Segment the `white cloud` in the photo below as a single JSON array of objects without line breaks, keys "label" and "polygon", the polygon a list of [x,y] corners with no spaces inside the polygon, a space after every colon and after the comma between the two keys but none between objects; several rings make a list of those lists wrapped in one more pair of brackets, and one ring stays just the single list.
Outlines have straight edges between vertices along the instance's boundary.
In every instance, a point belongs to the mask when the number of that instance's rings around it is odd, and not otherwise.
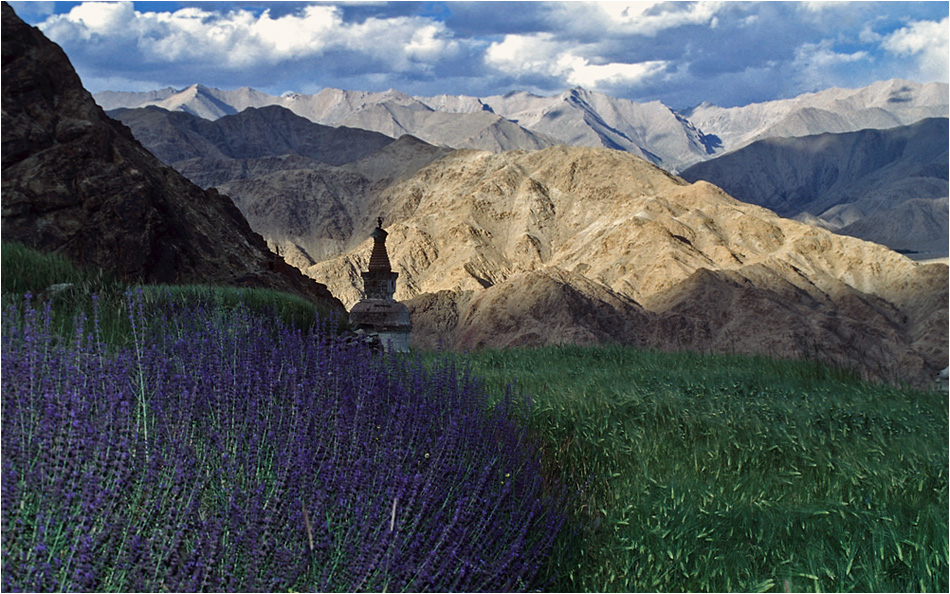
[{"label": "white cloud", "polygon": [[852,53],[841,53],[833,51],[831,40],[824,40],[818,43],[807,43],[800,46],[796,52],[796,64],[800,67],[806,69],[820,69],[864,60],[868,58],[868,52],[860,51]]},{"label": "white cloud", "polygon": [[850,68],[859,63],[867,62],[872,58],[867,51],[859,51],[851,53],[843,53],[834,51],[832,41],[827,39],[816,43],[804,43],[796,49],[795,56],[792,67],[796,74],[797,80],[803,90],[816,90],[842,84],[842,71]]},{"label": "white cloud", "polygon": [[49,37],[60,43],[78,40],[111,46],[117,51],[136,51],[151,63],[203,62],[234,70],[253,66],[322,55],[329,51],[353,51],[366,54],[396,71],[418,67],[421,61],[435,61],[456,51],[457,44],[444,24],[422,17],[370,18],[361,23],[345,23],[339,6],[307,5],[297,12],[273,18],[267,9],[258,15],[243,8],[226,12],[212,12],[199,7],[184,8],[173,12],[136,12],[131,2],[84,2],[65,14],[50,17],[40,26]]},{"label": "white cloud", "polygon": [[559,56],[559,66],[562,66],[568,83],[573,86],[580,86],[590,89],[596,89],[603,86],[626,85],[635,84],[664,70],[667,64],[663,61],[653,61],[630,64],[624,63],[590,64],[587,59],[567,53]]},{"label": "white cloud", "polygon": [[567,43],[556,41],[550,32],[531,35],[507,35],[503,41],[491,44],[484,55],[486,64],[507,74],[518,77],[540,76],[557,78],[572,86],[582,86],[589,89],[620,84],[633,85],[662,71],[668,63],[662,61],[651,61],[635,63],[592,63],[597,61],[596,56],[589,58],[581,54],[588,53],[589,48],[582,45],[572,46]]},{"label": "white cloud", "polygon": [[550,32],[531,35],[509,34],[504,37],[503,41],[492,43],[485,52],[485,62],[489,65],[508,74],[518,76],[534,74],[555,76],[559,73],[556,64],[560,51],[560,44],[554,40],[553,36]]},{"label": "white cloud", "polygon": [[270,17],[269,11],[265,11],[256,21],[245,17],[247,22],[241,24],[240,28],[247,31],[252,39],[256,39],[261,46],[270,48],[274,57],[290,57],[321,52],[326,45],[332,42],[334,31],[344,29],[339,10],[329,6],[307,6],[301,15],[290,14],[274,19]]},{"label": "white cloud", "polygon": [[717,15],[725,3],[711,1],[689,2],[628,2],[607,1],[603,2],[568,2],[561,5],[564,12],[561,20],[567,24],[587,22],[601,29],[607,34],[654,36],[666,30],[687,25],[706,25],[712,27],[718,26]]},{"label": "white cloud", "polygon": [[416,69],[426,70],[432,64],[438,61],[455,55],[459,46],[443,23],[417,17],[395,17],[386,19],[370,18],[362,23],[341,27],[339,42],[339,47],[365,54],[387,64],[397,71]]},{"label": "white cloud", "polygon": [[829,10],[840,8],[843,3],[839,0],[830,1],[826,0],[807,0],[800,2],[799,7],[802,9],[810,12],[819,13]]},{"label": "white cloud", "polygon": [[47,34],[55,38],[64,36],[77,37],[85,41],[89,41],[95,36],[115,35],[121,38],[127,38],[131,36],[135,27],[135,12],[131,2],[103,2],[99,3],[87,2],[72,8],[68,14],[51,16],[39,27]]},{"label": "white cloud", "polygon": [[948,23],[948,19],[944,18],[940,22],[932,21],[917,21],[884,37],[881,45],[884,50],[901,57],[912,57],[916,59],[918,71],[917,75],[923,80],[934,80],[947,81],[950,67],[950,47]]},{"label": "white cloud", "polygon": [[878,44],[883,38],[880,34],[876,33],[872,28],[870,24],[865,24],[858,36],[860,42],[868,44]]}]

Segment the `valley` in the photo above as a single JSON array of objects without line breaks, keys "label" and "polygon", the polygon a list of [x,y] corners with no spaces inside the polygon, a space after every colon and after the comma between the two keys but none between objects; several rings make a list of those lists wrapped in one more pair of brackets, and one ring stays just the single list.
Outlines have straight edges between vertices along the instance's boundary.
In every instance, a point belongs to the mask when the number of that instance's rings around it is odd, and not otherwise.
[{"label": "valley", "polygon": [[[950,279],[947,262],[947,86],[885,80],[861,89],[830,89],[768,104],[674,110],[658,102],[635,104],[576,87],[550,98],[519,91],[493,97],[430,96],[325,89],[313,95],[204,88],[90,95],[63,49],[0,1],[2,18],[3,502],[3,591],[577,591],[948,591],[947,381]],[[363,270],[381,298],[389,295],[392,264],[397,298],[411,312],[411,353],[395,352],[346,316],[363,296]],[[144,15],[129,4],[78,5],[76,14],[126,13],[138,24]],[[173,12],[193,26],[204,9],[188,7]],[[307,14],[335,8],[310,4]]]}]

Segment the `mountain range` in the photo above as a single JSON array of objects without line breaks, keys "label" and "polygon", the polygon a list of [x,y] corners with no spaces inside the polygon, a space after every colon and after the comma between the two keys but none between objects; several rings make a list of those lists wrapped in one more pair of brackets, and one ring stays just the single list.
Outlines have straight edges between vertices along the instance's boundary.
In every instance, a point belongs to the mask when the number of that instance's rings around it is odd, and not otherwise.
[{"label": "mountain range", "polygon": [[[232,197],[249,221],[288,261],[325,285],[350,308],[360,298],[361,274],[369,256],[369,234],[381,214],[390,232],[390,255],[400,275],[397,296],[411,307],[415,347],[456,349],[570,342],[634,344],[641,347],[819,357],[878,378],[912,377],[925,382],[945,358],[946,265],[921,266],[883,247],[834,234],[736,200],[709,183],[692,184],[624,151],[564,146],[501,152],[451,150],[405,135],[366,156],[341,165],[291,146],[286,139],[287,120],[293,120],[295,146],[311,146],[307,133],[320,137],[333,132],[279,107],[252,108],[211,121],[154,107],[111,111],[152,143],[158,155],[189,157],[170,163],[201,185],[212,185]],[[852,133],[860,138],[875,133],[881,146],[904,146],[872,160],[875,167],[854,168],[850,181],[893,163],[923,163],[930,136],[940,137],[942,119],[887,130]],[[224,157],[217,127],[233,136],[226,144],[257,147],[253,156]],[[183,134],[155,135],[154,131],[189,120],[185,130],[204,129],[201,143]],[[825,134],[824,145],[865,146],[844,134]],[[353,139],[343,145],[359,144],[353,128],[337,128],[335,134]],[[797,164],[806,170],[833,157],[828,155]],[[813,152],[813,137],[792,140]],[[892,173],[904,179],[908,169],[892,164]],[[245,123],[274,117],[274,126]],[[722,159],[757,149],[757,142]]]},{"label": "mountain range", "polygon": [[[559,146],[537,151],[491,152],[463,150],[450,153],[386,188],[367,205],[366,214],[381,214],[387,223],[389,255],[400,275],[396,297],[409,305],[413,322],[413,343],[420,347],[460,349],[558,343],[623,343],[645,348],[769,354],[786,357],[815,357],[860,371],[872,378],[922,382],[947,365],[948,270],[945,264],[919,264],[884,247],[778,216],[768,210],[736,200],[706,181],[691,184],[635,156],[607,149]],[[305,269],[348,305],[359,299],[359,271],[365,269],[371,249],[366,221],[362,244]]]},{"label": "mountain range", "polygon": [[346,126],[379,132],[395,138],[408,133],[434,145],[495,151],[542,148],[558,144],[612,148],[636,154],[673,173],[767,137],[795,137],[827,132],[845,132],[907,125],[929,117],[946,117],[950,111],[947,83],[920,84],[894,79],[858,89],[830,89],[789,99],[728,108],[705,104],[686,110],[675,110],[659,102],[640,103],[574,87],[554,96],[544,97],[525,92],[485,97],[455,96],[413,97],[395,90],[383,92],[348,91],[328,88],[311,95],[292,93],[276,96],[249,88],[222,90],[196,85],[180,90],[170,88],[148,92],[100,92],[94,97],[105,110],[154,105],[172,111],[181,111],[212,120],[240,112],[249,107],[282,106],[313,122],[333,126]]},{"label": "mountain range", "polygon": [[[169,89],[147,93],[102,92],[95,97],[105,107],[144,105],[165,108],[178,116],[177,126],[149,124],[147,118],[116,109],[109,112],[131,126],[140,140],[164,160],[204,187],[226,182],[212,173],[216,183],[203,173],[201,163],[183,164],[184,155],[171,153],[167,144],[211,158],[209,150],[183,147],[183,138],[210,121],[230,123],[242,110],[283,107],[316,124],[373,131],[394,139],[407,133],[437,146],[494,151],[534,150],[560,144],[609,148],[634,154],[690,180],[705,179],[725,188],[735,197],[838,232],[881,243],[916,258],[944,258],[950,253],[946,146],[950,140],[944,124],[916,125],[927,119],[947,120],[949,88],[944,84],[919,84],[893,79],[856,90],[830,89],[789,99],[729,108],[705,104],[686,110],[674,110],[659,102],[637,103],[578,88],[547,98],[520,91],[482,98],[463,96],[414,97],[393,90],[377,93],[325,89],[313,95],[291,93],[278,97],[248,88],[227,91],[195,85],[181,91]],[[357,160],[342,149],[333,164]],[[288,118],[274,113],[273,126],[282,127]],[[223,125],[217,132],[219,138],[234,134]],[[361,139],[353,138],[348,147],[360,146]],[[270,153],[282,154],[276,142]]]},{"label": "mountain range", "polygon": [[[778,214],[879,243],[921,259],[944,258],[948,253],[948,131],[946,118],[930,118],[911,125],[879,130],[760,140],[734,152],[694,165],[681,173],[686,180],[709,180],[739,199],[775,210]],[[333,128],[314,123],[279,106],[255,107],[211,121],[181,112],[152,107],[114,110],[108,113],[128,125],[149,150],[202,187],[217,187],[241,205],[247,193],[264,192],[296,202],[302,199],[321,201],[318,195],[330,191],[332,202],[363,203],[357,197],[370,188],[378,192],[380,184],[352,179],[354,164],[344,174],[324,166],[352,164],[394,141],[384,134],[346,127]],[[271,235],[293,243],[317,259],[328,254],[329,246],[306,241],[300,233],[285,234],[266,226]],[[323,238],[337,241],[352,230],[352,225],[344,222],[335,236]],[[389,155],[426,143],[396,143]],[[434,159],[449,150],[434,148],[425,153]],[[309,170],[307,174],[275,175],[279,171]],[[251,211],[244,211],[254,224],[262,223]],[[422,165],[418,152],[409,161]],[[288,217],[286,231],[297,225]]]}]

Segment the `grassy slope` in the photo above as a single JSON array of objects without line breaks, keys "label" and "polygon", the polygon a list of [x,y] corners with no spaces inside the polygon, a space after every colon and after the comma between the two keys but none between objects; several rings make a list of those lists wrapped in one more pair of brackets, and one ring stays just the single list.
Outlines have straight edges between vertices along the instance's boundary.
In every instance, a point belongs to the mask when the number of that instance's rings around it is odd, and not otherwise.
[{"label": "grassy slope", "polygon": [[[268,289],[199,285],[154,286],[132,287],[101,274],[76,268],[66,259],[56,254],[40,253],[17,243],[2,242],[2,285],[3,303],[17,303],[29,292],[35,299],[51,302],[57,330],[66,335],[72,332],[72,317],[81,312],[91,318],[93,314],[92,296],[97,295],[100,322],[107,340],[121,342],[127,340],[130,331],[125,292],[140,289],[147,303],[160,301],[169,302],[201,301],[210,305],[233,306],[240,302],[254,310],[275,309],[283,320],[301,328],[310,327],[327,313],[301,297]],[[63,285],[59,291],[50,291],[57,285]],[[345,327],[347,320],[335,320]]]}]

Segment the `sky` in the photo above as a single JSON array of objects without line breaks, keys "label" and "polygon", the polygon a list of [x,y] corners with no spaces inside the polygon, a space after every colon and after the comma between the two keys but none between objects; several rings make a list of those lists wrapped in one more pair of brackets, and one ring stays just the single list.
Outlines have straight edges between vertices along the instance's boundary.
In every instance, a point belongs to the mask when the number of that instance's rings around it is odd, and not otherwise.
[{"label": "sky", "polygon": [[180,89],[196,83],[221,89],[249,87],[277,95],[289,92],[312,94],[326,87],[364,91],[395,89],[413,95],[469,95],[481,97],[522,90],[548,96],[576,86],[642,102],[658,100],[673,108],[685,108],[708,102],[725,107],[786,98],[832,87],[855,88],[896,77],[917,82],[948,82],[949,2],[275,2],[245,1],[241,2],[10,2],[19,16],[63,47],[89,91],[146,91],[169,87]]}]

